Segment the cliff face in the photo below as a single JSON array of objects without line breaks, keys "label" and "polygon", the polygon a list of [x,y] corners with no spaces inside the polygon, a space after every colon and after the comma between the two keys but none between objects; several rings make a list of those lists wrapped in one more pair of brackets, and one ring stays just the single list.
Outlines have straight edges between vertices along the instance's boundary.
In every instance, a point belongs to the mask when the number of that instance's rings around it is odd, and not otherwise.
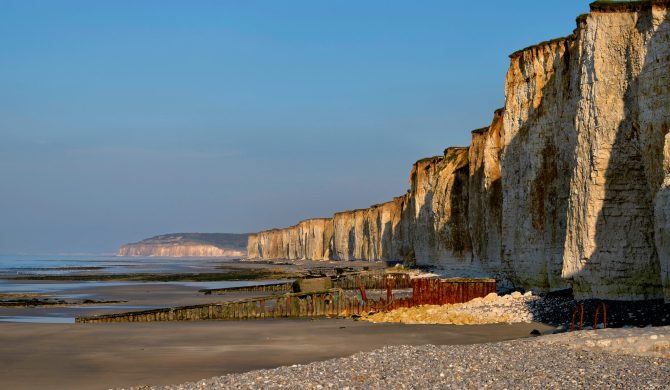
[{"label": "cliff face", "polygon": [[410,174],[410,210],[409,221],[412,247],[418,264],[433,265],[458,265],[471,258],[471,244],[468,229],[468,197],[469,181],[468,148],[448,148],[442,157],[423,160],[415,163]]},{"label": "cliff face", "polygon": [[502,210],[502,259],[513,283],[545,290],[554,290],[566,287],[566,282],[561,277],[563,244],[572,156],[575,145],[574,114],[574,100],[579,96],[578,83],[574,81],[573,69],[579,69],[578,55],[570,55],[574,40],[572,36],[550,42],[513,54],[505,83],[506,105],[503,114],[503,148],[501,159],[503,205]]},{"label": "cliff face", "polygon": [[[512,54],[505,82],[505,107],[497,111],[490,126],[473,132],[470,148],[448,148],[443,156],[420,160],[411,168],[409,193],[392,201],[368,209],[339,213],[331,219],[332,235],[322,235],[320,259],[415,259],[420,264],[477,269],[504,276],[515,285],[547,291],[572,287],[577,297],[628,299],[670,298],[670,59],[669,1],[620,2],[593,2],[590,14],[578,17],[576,30],[569,36],[540,44]],[[248,243],[260,248],[249,257],[263,258],[312,256],[275,251],[253,236]]]},{"label": "cliff face", "polygon": [[173,245],[162,245],[158,244],[150,245],[124,245],[117,251],[117,256],[139,256],[178,257],[216,257],[239,256],[246,256],[246,251],[230,249],[224,249],[211,245],[197,245],[193,244]]},{"label": "cliff face", "polygon": [[248,243],[248,256],[252,259],[375,260],[415,259],[422,264],[442,265],[469,262],[471,253],[467,222],[469,169],[467,148],[451,148],[446,150],[444,155],[422,160],[414,164],[410,176],[411,189],[408,193],[389,202],[362,209],[337,213],[331,218],[305,220],[290,228],[269,230],[250,235]]},{"label": "cliff face", "polygon": [[502,140],[502,108],[494,113],[494,117],[490,126],[472,131],[472,141],[469,151],[469,169],[468,224],[470,239],[472,246],[472,262],[481,264],[484,269],[501,269],[502,211],[503,202],[502,193],[501,166]]},{"label": "cliff face", "polygon": [[202,233],[178,233],[176,234],[169,234],[152,237],[136,243],[126,244],[120,247],[116,254],[119,256],[149,256],[172,257],[210,257],[243,256],[247,255],[245,248],[248,238],[248,234]]},{"label": "cliff face", "polygon": [[406,197],[399,197],[390,202],[373,206],[367,209],[358,210],[336,213],[333,218],[334,233],[333,238],[333,259],[337,260],[374,259],[382,259],[403,258],[405,250],[402,227],[407,224],[402,221],[406,203]]},{"label": "cliff face", "polygon": [[333,221],[329,218],[322,218],[302,221],[298,225],[283,229],[275,229],[249,235],[247,249],[249,258],[266,259],[301,259],[326,260],[331,258],[332,251]]}]

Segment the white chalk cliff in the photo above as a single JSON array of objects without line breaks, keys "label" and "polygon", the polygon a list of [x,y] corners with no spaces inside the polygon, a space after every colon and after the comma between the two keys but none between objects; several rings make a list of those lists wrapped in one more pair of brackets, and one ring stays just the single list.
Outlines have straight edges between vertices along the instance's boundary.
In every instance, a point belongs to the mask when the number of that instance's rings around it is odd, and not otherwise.
[{"label": "white chalk cliff", "polygon": [[117,256],[148,256],[171,257],[215,257],[246,256],[245,244],[248,239],[248,234],[214,233],[177,233],[156,236],[134,243],[125,244],[120,247],[117,252]]},{"label": "white chalk cliff", "polygon": [[365,209],[337,213],[332,218],[308,220],[290,228],[265,231],[249,236],[248,255],[251,259],[298,258],[344,260],[392,260],[415,259],[420,264],[477,269],[503,277],[516,285],[546,291],[572,287],[577,298],[627,299],[670,299],[670,67],[670,1],[592,2],[590,12],[577,18],[577,26],[572,35],[513,52],[505,83],[505,107],[495,112],[491,125],[473,132],[470,148],[448,148],[442,156],[420,160],[411,168],[409,193],[388,202]]}]

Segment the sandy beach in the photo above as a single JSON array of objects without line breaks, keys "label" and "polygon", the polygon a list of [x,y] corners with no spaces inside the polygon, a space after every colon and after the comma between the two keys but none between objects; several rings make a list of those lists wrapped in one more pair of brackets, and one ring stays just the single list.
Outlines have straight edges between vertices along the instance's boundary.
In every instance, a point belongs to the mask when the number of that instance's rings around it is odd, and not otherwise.
[{"label": "sandy beach", "polygon": [[544,332],[551,328],[537,323],[466,326],[381,324],[341,319],[323,319],[319,320],[275,320],[230,322],[220,321],[106,324],[28,324],[0,323],[0,388],[23,389],[47,388],[52,389],[101,389],[142,385],[166,385],[231,373],[319,361],[377,349],[387,345],[468,344],[506,340],[527,337],[534,328]]},{"label": "sandy beach", "polygon": [[[0,327],[0,388],[25,389],[95,389],[179,386],[174,384],[191,382],[186,388],[198,388],[193,382],[211,378],[210,388],[240,387],[253,388],[259,375],[269,375],[263,369],[278,370],[271,383],[300,388],[305,383],[317,384],[339,380],[340,370],[349,370],[355,378],[357,370],[382,370],[376,384],[391,376],[382,366],[390,364],[410,371],[395,376],[397,383],[432,379],[424,376],[413,378],[412,364],[423,364],[429,370],[444,360],[406,358],[414,349],[448,348],[434,352],[455,359],[467,359],[467,348],[481,349],[482,357],[499,354],[494,342],[527,339],[535,329],[544,335],[555,329],[545,324],[559,324],[568,319],[572,301],[558,298],[547,299],[517,292],[508,296],[493,295],[492,300],[479,298],[482,307],[468,309],[467,314],[474,322],[444,322],[420,315],[416,319],[406,318],[400,323],[374,323],[349,319],[318,318],[236,321],[190,321],[89,324],[58,323],[54,320],[73,320],[78,316],[219,302],[254,297],[273,293],[234,290],[206,295],[200,289],[273,282],[269,280],[230,281],[224,274],[221,280],[202,281],[202,273],[180,274],[154,272],[150,282],[117,275],[99,277],[94,273],[86,280],[68,280],[69,276],[58,278],[1,280],[2,286],[8,293],[27,292],[39,293],[41,297],[119,302],[114,303],[8,306],[0,308]],[[225,265],[228,272],[274,269],[292,272],[335,272],[336,264],[307,262],[303,264],[259,264],[254,267],[244,261]],[[512,346],[527,356],[537,350],[529,343]],[[355,362],[362,358],[369,363],[346,363],[346,367],[332,367],[338,360]],[[555,345],[553,352],[541,350],[539,354],[564,354],[563,346]],[[493,321],[482,321],[472,316],[480,312],[493,316]],[[308,374],[296,376],[290,373],[302,366]],[[488,325],[445,325],[453,323],[488,323]],[[400,348],[388,355],[378,353],[389,348]],[[612,306],[613,311],[623,316],[624,311]],[[325,380],[322,373],[330,373],[332,378]],[[369,290],[371,296],[381,291]]]}]

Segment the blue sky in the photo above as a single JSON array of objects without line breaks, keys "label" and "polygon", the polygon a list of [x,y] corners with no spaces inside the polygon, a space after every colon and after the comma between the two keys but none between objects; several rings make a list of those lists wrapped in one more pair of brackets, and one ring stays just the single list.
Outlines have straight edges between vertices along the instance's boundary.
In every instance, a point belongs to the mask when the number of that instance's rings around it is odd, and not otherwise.
[{"label": "blue sky", "polygon": [[365,207],[405,193],[410,164],[421,157],[440,154],[445,147],[469,145],[470,130],[489,124],[493,110],[503,105],[503,83],[511,52],[537,42],[569,34],[575,28],[575,16],[588,11],[588,2],[494,1],[458,2],[436,1],[181,1],[167,0],[61,1],[0,0],[0,253],[37,253],[112,252],[123,243],[167,232],[248,232],[289,225],[305,218],[331,215],[334,211]]}]

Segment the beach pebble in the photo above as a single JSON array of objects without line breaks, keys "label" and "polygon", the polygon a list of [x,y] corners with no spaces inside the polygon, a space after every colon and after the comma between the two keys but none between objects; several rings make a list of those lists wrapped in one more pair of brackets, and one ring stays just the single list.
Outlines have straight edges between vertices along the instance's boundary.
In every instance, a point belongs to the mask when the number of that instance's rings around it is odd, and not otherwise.
[{"label": "beach pebble", "polygon": [[649,334],[635,333],[639,330],[619,329],[613,332],[607,331],[585,331],[503,342],[467,345],[388,346],[376,351],[360,353],[348,357],[301,365],[222,376],[196,382],[160,387],[136,387],[130,389],[181,390],[206,389],[313,389],[335,388],[344,389],[516,389],[615,388],[667,389],[670,378],[670,360],[652,356],[634,356],[597,350],[587,350],[575,348],[585,340],[591,341],[609,338],[625,338],[626,334],[618,331],[631,332],[628,337],[649,340]]}]

